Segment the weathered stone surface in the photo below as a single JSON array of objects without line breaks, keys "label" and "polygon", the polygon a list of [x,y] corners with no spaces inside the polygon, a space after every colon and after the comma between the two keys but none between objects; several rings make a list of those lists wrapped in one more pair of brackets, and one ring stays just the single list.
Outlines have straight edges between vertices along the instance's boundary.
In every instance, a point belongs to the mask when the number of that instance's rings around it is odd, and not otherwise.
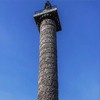
[{"label": "weathered stone surface", "polygon": [[57,54],[56,39],[56,25],[54,21],[50,19],[46,19],[42,21],[40,27],[40,65],[39,72],[38,87],[38,100],[58,100],[58,82],[57,67]]}]

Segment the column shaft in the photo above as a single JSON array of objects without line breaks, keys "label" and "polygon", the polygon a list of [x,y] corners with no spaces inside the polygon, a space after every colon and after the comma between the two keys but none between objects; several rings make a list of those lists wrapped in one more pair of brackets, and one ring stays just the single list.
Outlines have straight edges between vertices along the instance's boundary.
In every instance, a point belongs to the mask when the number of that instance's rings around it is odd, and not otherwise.
[{"label": "column shaft", "polygon": [[54,21],[50,19],[46,19],[42,21],[40,27],[40,62],[39,73],[38,88],[38,100],[58,100],[58,82],[57,67],[57,53],[56,38],[56,25]]}]

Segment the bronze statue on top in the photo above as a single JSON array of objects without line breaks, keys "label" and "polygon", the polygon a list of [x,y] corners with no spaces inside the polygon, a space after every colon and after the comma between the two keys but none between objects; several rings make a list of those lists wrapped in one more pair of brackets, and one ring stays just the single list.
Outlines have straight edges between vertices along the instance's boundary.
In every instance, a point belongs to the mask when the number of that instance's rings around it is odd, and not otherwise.
[{"label": "bronze statue on top", "polygon": [[44,9],[51,9],[52,7],[50,2],[48,0],[45,4]]}]

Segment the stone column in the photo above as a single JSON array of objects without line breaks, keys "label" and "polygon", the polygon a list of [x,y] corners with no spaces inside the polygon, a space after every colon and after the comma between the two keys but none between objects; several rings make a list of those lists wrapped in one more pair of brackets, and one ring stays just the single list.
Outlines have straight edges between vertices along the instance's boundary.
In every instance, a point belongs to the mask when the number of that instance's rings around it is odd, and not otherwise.
[{"label": "stone column", "polygon": [[56,38],[56,26],[55,22],[51,19],[45,19],[41,22],[40,27],[40,64],[39,73],[38,88],[38,100],[58,100],[58,82],[57,67],[57,53]]}]

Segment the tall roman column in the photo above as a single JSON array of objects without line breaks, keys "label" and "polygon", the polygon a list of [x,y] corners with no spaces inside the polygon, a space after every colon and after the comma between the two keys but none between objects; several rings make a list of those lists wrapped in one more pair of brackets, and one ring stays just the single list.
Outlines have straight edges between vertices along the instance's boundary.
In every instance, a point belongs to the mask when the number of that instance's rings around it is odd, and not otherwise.
[{"label": "tall roman column", "polygon": [[38,100],[58,100],[58,79],[57,62],[57,53],[56,36],[56,32],[61,30],[60,22],[59,19],[57,11],[57,8],[52,8],[51,4],[47,1],[44,8],[46,8],[42,11],[38,12],[36,12],[34,16],[35,20],[40,32],[40,61],[39,60],[40,64],[39,71],[38,88]]}]

